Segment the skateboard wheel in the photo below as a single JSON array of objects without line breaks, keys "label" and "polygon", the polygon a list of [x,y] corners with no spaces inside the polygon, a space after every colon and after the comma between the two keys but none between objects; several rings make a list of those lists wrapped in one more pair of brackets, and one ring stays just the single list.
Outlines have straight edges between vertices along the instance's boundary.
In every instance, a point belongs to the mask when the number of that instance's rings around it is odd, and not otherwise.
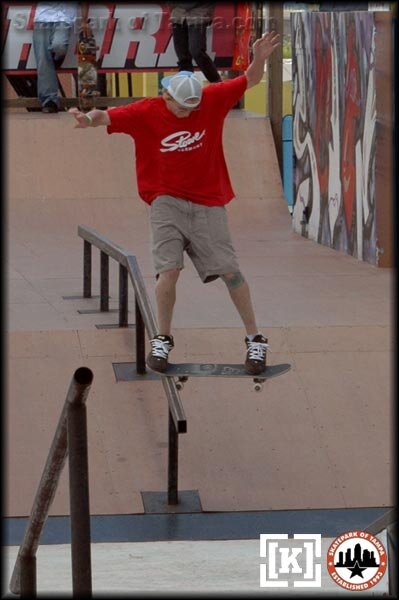
[{"label": "skateboard wheel", "polygon": [[179,391],[183,390],[184,387],[184,383],[181,381],[177,381],[176,383],[176,387]]},{"label": "skateboard wheel", "polygon": [[255,383],[253,387],[254,391],[258,392],[262,391],[263,387],[263,384],[261,383]]}]

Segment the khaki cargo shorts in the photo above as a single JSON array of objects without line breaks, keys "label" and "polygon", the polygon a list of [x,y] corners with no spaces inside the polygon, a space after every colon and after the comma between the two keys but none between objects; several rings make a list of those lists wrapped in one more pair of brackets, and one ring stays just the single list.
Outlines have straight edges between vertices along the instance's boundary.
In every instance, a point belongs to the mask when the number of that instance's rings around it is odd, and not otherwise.
[{"label": "khaki cargo shorts", "polygon": [[155,270],[157,274],[173,269],[184,269],[184,251],[186,251],[193,263],[201,279],[205,283],[216,279],[221,275],[240,271],[229,232],[226,210],[224,206],[210,207],[197,204],[167,195],[162,195],[155,199],[151,205],[151,212],[152,248]]}]

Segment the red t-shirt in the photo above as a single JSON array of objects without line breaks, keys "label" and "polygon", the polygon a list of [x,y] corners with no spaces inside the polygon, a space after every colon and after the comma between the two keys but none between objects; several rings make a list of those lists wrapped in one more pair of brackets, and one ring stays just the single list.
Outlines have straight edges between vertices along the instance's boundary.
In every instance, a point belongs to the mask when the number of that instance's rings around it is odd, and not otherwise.
[{"label": "red t-shirt", "polygon": [[243,75],[223,82],[210,84],[204,88],[200,106],[187,117],[179,119],[169,111],[162,96],[140,100],[126,106],[112,108],[107,111],[112,124],[107,127],[108,133],[126,133],[134,139],[136,150],[136,169],[138,189],[141,198],[149,204],[157,197],[165,194],[209,206],[219,206],[228,203],[234,196],[224,156],[222,142],[223,123],[228,112],[238,102],[247,88],[247,77]]}]

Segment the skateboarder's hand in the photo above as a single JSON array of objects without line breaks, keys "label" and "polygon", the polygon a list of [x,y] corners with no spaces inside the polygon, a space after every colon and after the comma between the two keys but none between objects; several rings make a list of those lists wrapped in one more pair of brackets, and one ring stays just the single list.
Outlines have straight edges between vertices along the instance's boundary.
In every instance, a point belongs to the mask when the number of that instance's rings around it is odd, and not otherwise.
[{"label": "skateboarder's hand", "polygon": [[70,113],[74,116],[76,121],[75,128],[87,128],[91,125],[89,120],[86,116],[85,113],[81,112],[78,108],[75,107],[68,110],[69,114]]},{"label": "skateboarder's hand", "polygon": [[268,57],[272,54],[276,47],[280,45],[280,38],[279,34],[274,31],[271,31],[266,33],[260,38],[256,40],[253,44],[252,48],[253,52],[253,57],[259,60],[266,61]]}]

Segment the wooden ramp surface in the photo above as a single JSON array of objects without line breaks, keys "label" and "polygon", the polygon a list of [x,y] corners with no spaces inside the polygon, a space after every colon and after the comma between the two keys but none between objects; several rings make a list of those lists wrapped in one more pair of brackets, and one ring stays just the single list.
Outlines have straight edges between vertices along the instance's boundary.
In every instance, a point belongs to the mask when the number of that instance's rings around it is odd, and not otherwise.
[{"label": "wooden ramp surface", "polygon": [[[189,430],[179,438],[179,490],[198,490],[204,511],[227,511],[384,506],[393,504],[391,465],[392,382],[391,377],[391,272],[363,263],[293,234],[283,194],[268,120],[232,112],[225,125],[225,152],[237,198],[228,206],[230,223],[241,266],[249,282],[261,330],[270,337],[270,362],[292,364],[290,373],[269,381],[260,395],[249,390],[246,380],[192,379],[181,393]],[[94,370],[94,381],[88,403],[91,514],[124,514],[144,512],[140,492],[167,490],[167,402],[159,381],[116,383],[111,362],[134,361],[134,329],[97,329],[96,324],[117,324],[117,312],[84,314],[77,311],[99,308],[99,299],[65,298],[82,295],[83,241],[76,236],[79,223],[91,226],[136,255],[153,303],[154,283],[149,242],[148,207],[138,199],[134,171],[134,149],[128,136],[108,136],[103,129],[75,131],[70,115],[7,114],[7,131],[8,311],[7,382],[6,515],[28,516],[72,374],[82,364]],[[188,260],[180,279],[174,320],[176,345],[172,361],[239,362],[244,356],[244,332],[222,281],[203,286]],[[51,510],[52,515],[70,514],[66,472]],[[111,260],[111,309],[118,306],[118,269]],[[93,250],[93,295],[99,291],[99,253]],[[130,294],[129,319],[134,324],[133,292]]]}]

